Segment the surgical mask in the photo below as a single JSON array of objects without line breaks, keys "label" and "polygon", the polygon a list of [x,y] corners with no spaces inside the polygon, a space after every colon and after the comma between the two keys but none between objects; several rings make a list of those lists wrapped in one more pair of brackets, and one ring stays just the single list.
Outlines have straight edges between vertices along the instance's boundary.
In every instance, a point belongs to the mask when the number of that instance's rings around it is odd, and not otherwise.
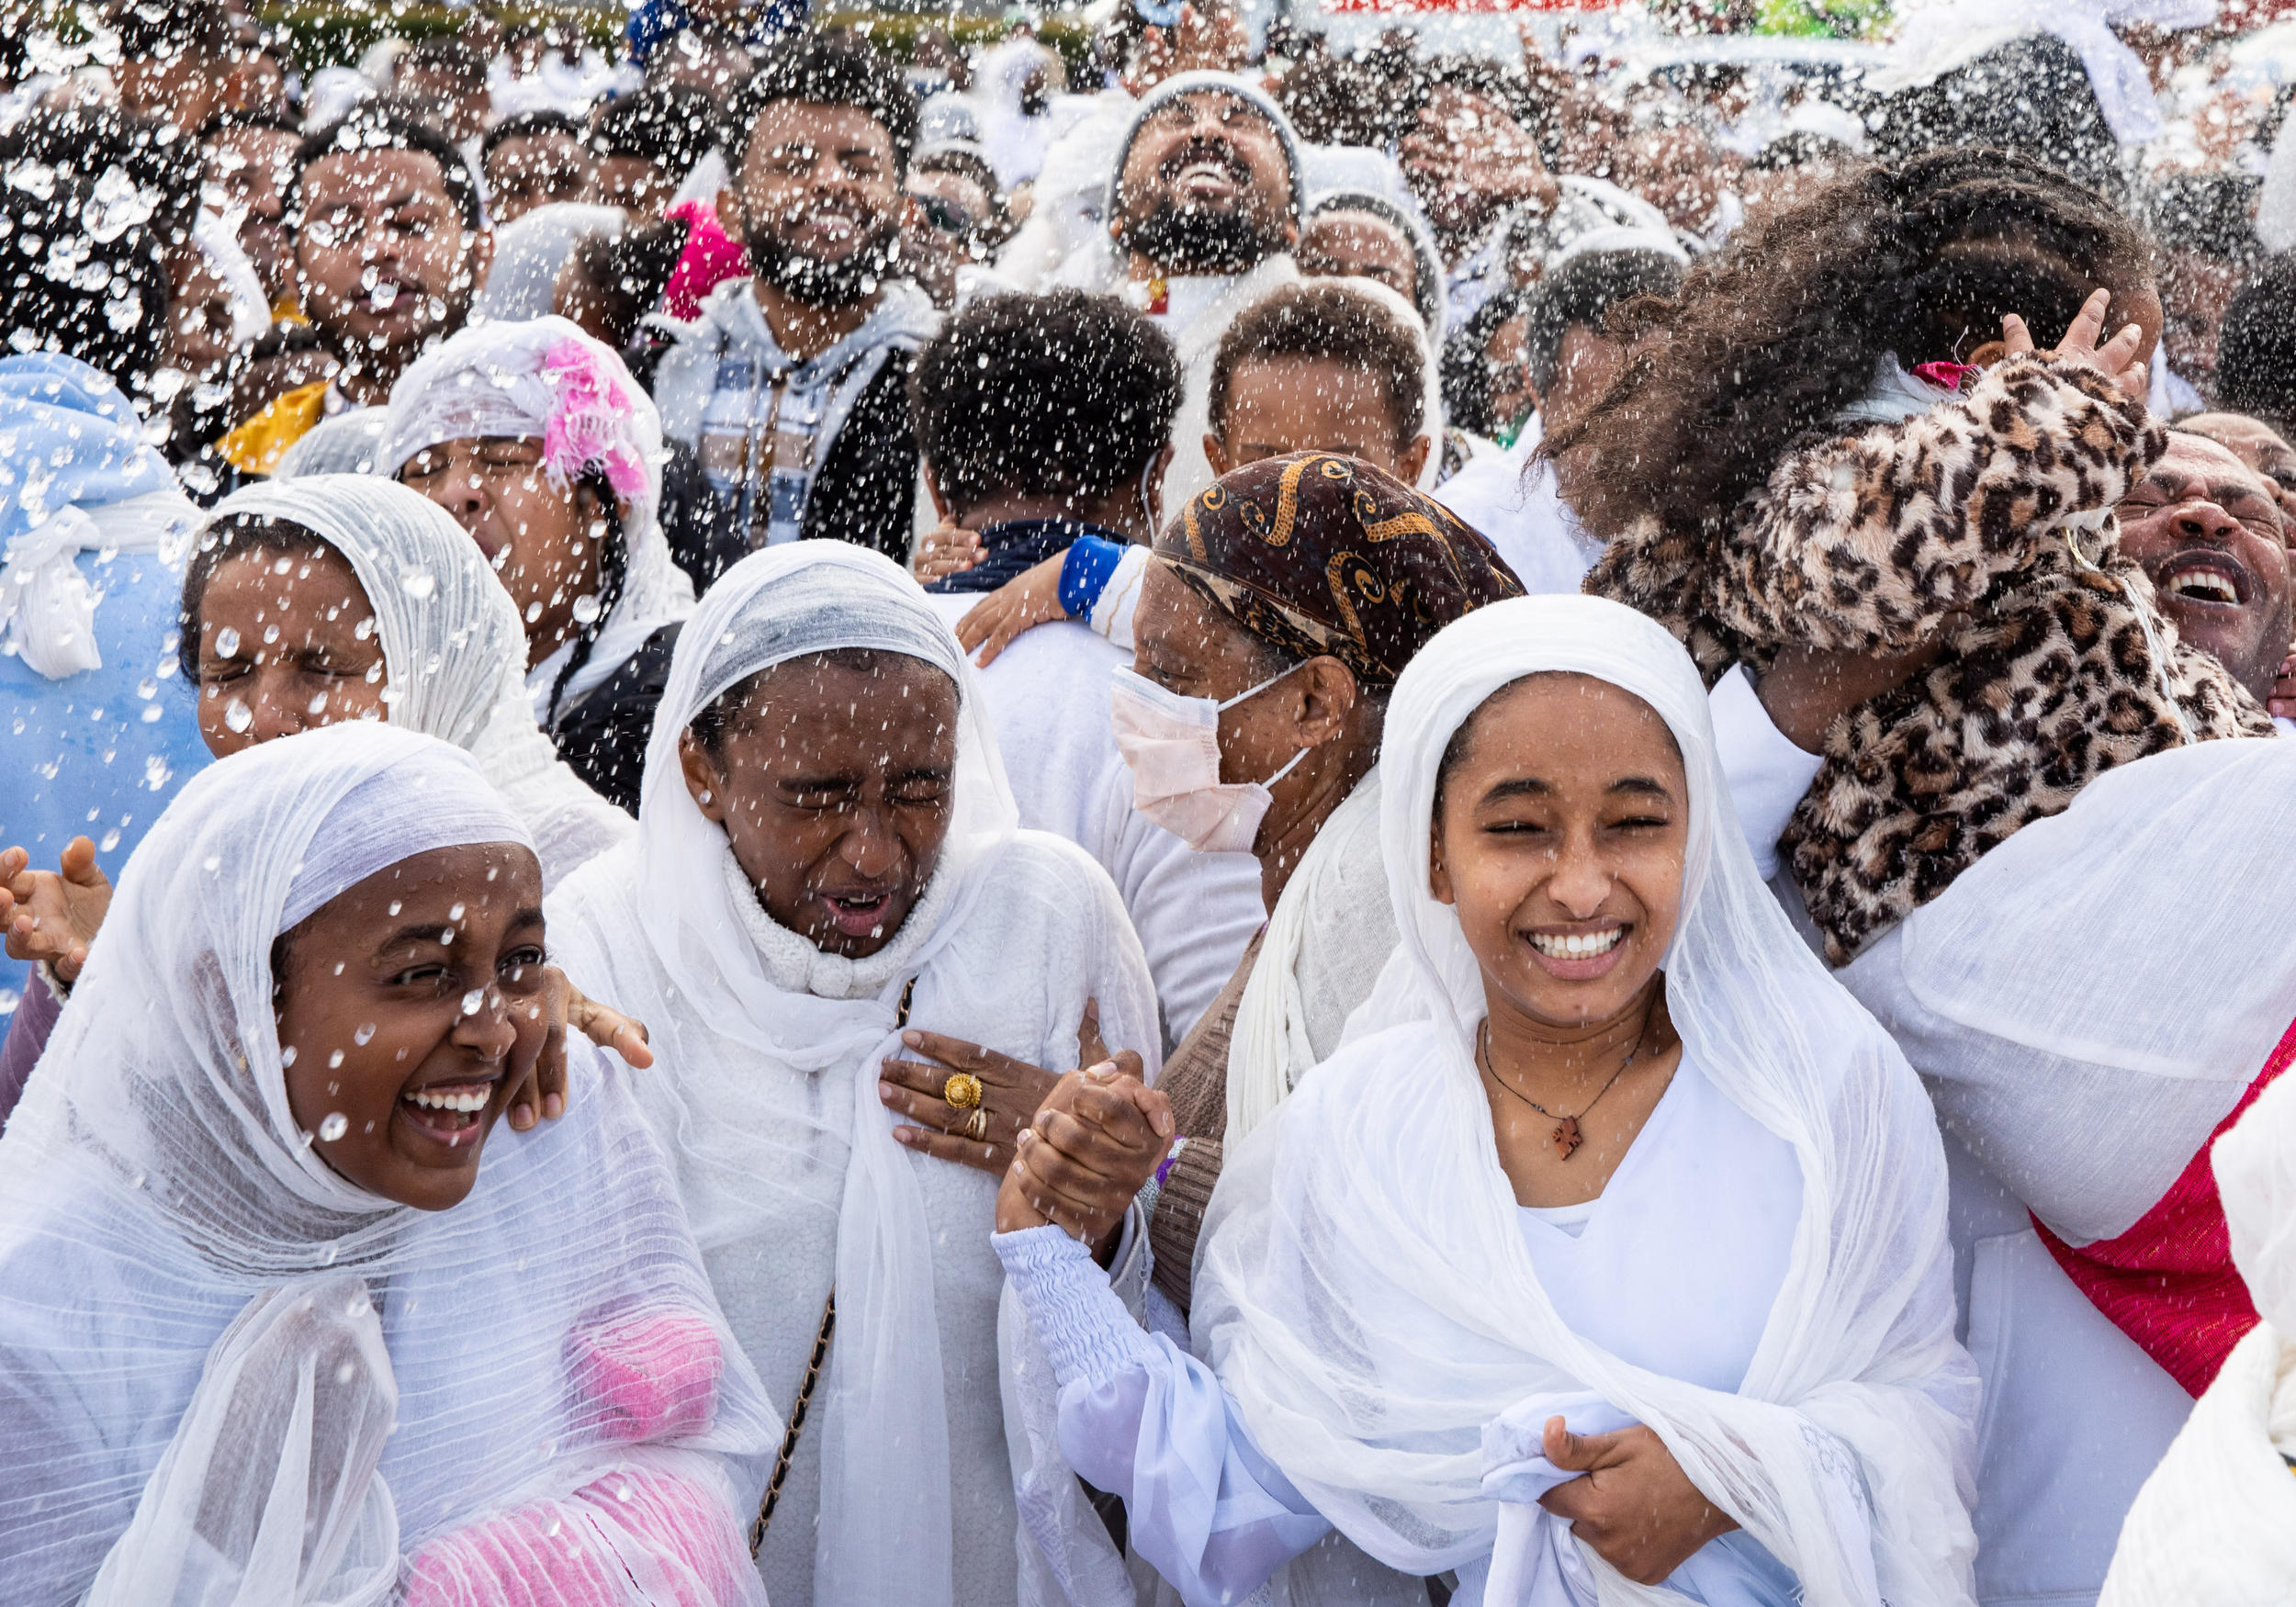
[{"label": "surgical mask", "polygon": [[1265,782],[1222,783],[1217,734],[1219,714],[1253,697],[1300,667],[1297,665],[1224,702],[1176,693],[1125,668],[1114,670],[1112,714],[1116,744],[1134,776],[1134,806],[1151,820],[1201,852],[1249,852],[1271,801],[1269,788],[1294,769],[1310,749],[1303,748]]}]

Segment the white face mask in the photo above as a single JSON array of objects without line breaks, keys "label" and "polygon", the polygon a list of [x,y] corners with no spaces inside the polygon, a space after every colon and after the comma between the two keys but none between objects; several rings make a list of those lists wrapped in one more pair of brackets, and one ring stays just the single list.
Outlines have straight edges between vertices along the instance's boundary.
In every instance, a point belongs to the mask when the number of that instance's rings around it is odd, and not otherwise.
[{"label": "white face mask", "polygon": [[1265,782],[1224,783],[1220,781],[1218,714],[1257,694],[1301,666],[1295,666],[1224,702],[1177,694],[1126,668],[1115,669],[1111,697],[1115,740],[1134,778],[1136,809],[1201,852],[1249,852],[1271,801],[1268,788],[1294,769],[1310,749],[1304,747]]}]

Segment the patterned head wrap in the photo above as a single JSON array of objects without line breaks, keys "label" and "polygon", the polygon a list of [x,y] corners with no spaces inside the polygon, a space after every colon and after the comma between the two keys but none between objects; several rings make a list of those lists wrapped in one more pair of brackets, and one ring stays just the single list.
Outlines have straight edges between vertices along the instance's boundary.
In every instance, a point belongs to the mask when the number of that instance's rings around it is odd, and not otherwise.
[{"label": "patterned head wrap", "polygon": [[1292,657],[1336,656],[1367,686],[1390,687],[1405,665],[1438,631],[1480,606],[1525,592],[1521,583],[1485,538],[1432,499],[1361,460],[1320,452],[1258,460],[1226,476],[1191,500],[1160,534],[1154,549],[1192,590],[1256,638]]}]

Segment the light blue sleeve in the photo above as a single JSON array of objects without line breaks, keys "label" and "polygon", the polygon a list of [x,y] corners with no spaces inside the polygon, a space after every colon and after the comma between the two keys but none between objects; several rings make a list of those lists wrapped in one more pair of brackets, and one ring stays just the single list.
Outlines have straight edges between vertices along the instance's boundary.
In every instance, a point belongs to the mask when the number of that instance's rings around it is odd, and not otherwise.
[{"label": "light blue sleeve", "polygon": [[1075,1474],[1125,1501],[1131,1545],[1193,1607],[1228,1607],[1247,1598],[1277,1569],[1331,1531],[1331,1524],[1253,1444],[1211,1370],[1164,1337],[1146,1333],[1131,1320],[1085,1246],[1055,1226],[994,1237],[1009,1281],[1030,1315],[1059,1383],[1058,1433],[1063,1452]]}]

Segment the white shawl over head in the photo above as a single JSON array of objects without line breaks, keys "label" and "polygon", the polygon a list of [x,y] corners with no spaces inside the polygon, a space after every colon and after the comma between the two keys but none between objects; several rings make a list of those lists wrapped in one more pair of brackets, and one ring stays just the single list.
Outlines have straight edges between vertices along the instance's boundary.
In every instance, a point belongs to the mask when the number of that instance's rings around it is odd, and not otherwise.
[{"label": "white shawl over head", "polygon": [[[577,699],[605,680],[660,626],[685,617],[694,605],[692,580],[673,561],[658,519],[666,456],[658,411],[614,352],[566,319],[554,316],[468,327],[416,361],[393,388],[374,472],[393,478],[420,450],[442,442],[472,437],[533,438],[544,442],[546,472],[563,488],[589,470],[603,473],[626,509],[622,529],[625,566],[621,589],[584,664],[569,680],[560,696]],[[556,658],[535,672],[555,676]]]},{"label": "white shawl over head", "polygon": [[243,516],[287,521],[310,532],[349,561],[373,609],[387,672],[383,696],[391,724],[448,741],[470,752],[532,835],[546,886],[635,831],[630,818],[582,783],[536,725],[525,690],[526,638],[514,604],[475,543],[440,507],[401,485],[366,475],[328,475],[246,488],[217,506],[215,520]]},{"label": "white shawl over head", "polygon": [[[594,1517],[580,1545],[681,1578],[675,1536],[703,1536],[716,1556],[688,1560],[742,1587],[737,1522],[781,1428],[718,1315],[661,1161],[617,1077],[577,1039],[569,1115],[527,1136],[495,1129],[469,1197],[430,1214],[369,1194],[327,1166],[292,1116],[274,1009],[274,940],[298,918],[376,871],[433,848],[525,838],[467,755],[412,732],[355,723],[264,744],[216,763],[185,787],[127,864],[107,922],[0,1148],[0,1412],[11,1449],[0,1474],[0,1543],[12,1601],[118,1607],[155,1601],[320,1602],[353,1607],[393,1598],[403,1563],[444,1534],[627,1473],[636,1505]],[[667,1476],[711,1522],[667,1524],[647,1505]]]},{"label": "white shawl over head", "polygon": [[[1539,1399],[1588,1390],[1659,1433],[1694,1482],[1797,1576],[1810,1602],[1874,1602],[1873,1588],[1897,1605],[1967,1601],[1975,1547],[1970,1519],[1976,1379],[1953,1337],[1941,1152],[1924,1094],[1892,1042],[1810,955],[1758,878],[1732,814],[1699,677],[1680,646],[1653,621],[1599,599],[1555,595],[1495,603],[1445,629],[1407,668],[1392,694],[1383,753],[1381,843],[1401,941],[1344,1050],[1319,1068],[1230,1159],[1208,1220],[1197,1283],[1196,1333],[1259,1446],[1353,1541],[1384,1563],[1421,1575],[1461,1565],[1493,1547],[1499,1505],[1483,1493],[1485,1425]],[[1722,1095],[1793,1147],[1803,1167],[1803,1209],[1785,1280],[1739,1393],[1728,1396],[1631,1366],[1569,1329],[1539,1284],[1498,1158],[1471,1045],[1485,1007],[1480,971],[1452,912],[1428,891],[1428,849],[1438,768],[1450,737],[1495,691],[1522,677],[1552,670],[1589,675],[1628,690],[1660,714],[1683,755],[1691,797],[1682,917],[1666,959],[1667,1004],[1689,1055]],[[1871,1545],[1830,1523],[1827,1456],[1852,1449],[1874,1511]],[[1605,1602],[1679,1599],[1631,1586],[1587,1554]]]},{"label": "white shawl over head", "polygon": [[[786,1224],[795,1213],[786,1198],[841,1136],[800,1103],[765,1090],[761,1065],[821,1080],[822,1100],[850,1102],[851,1144],[835,1229],[836,1340],[808,1433],[821,1436],[823,1464],[814,1598],[827,1603],[948,1603],[951,1589],[950,1455],[933,1267],[935,1240],[950,1227],[929,1217],[910,1155],[897,1144],[877,1091],[876,1061],[900,1050],[895,1026],[901,992],[962,925],[1017,814],[967,657],[916,582],[884,556],[841,542],[798,541],[751,554],[715,582],[681,635],[646,759],[638,839],[579,875],[553,902],[554,943],[575,977],[607,973],[611,961],[599,946],[638,941],[652,949],[667,983],[663,999],[614,1001],[652,1017],[676,1130],[660,1134],[674,1149],[688,1212],[704,1253]],[[860,961],[826,954],[766,915],[720,826],[701,814],[681,773],[679,739],[698,714],[750,678],[798,657],[852,647],[921,659],[951,677],[961,696],[953,819],[935,878],[886,948]]]}]

